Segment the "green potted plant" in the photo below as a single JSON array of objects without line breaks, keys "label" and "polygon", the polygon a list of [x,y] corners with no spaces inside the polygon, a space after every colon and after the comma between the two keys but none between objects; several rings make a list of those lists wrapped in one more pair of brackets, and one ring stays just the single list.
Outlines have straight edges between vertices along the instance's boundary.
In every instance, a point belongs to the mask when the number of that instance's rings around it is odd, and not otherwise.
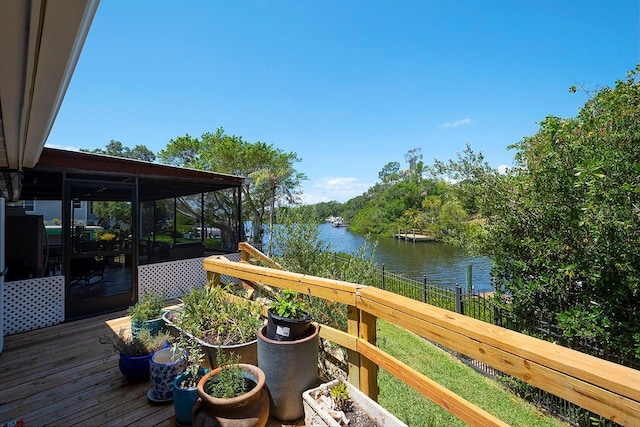
[{"label": "green potted plant", "polygon": [[260,306],[242,298],[233,295],[224,288],[217,286],[210,286],[203,289],[195,288],[182,298],[183,304],[180,311],[175,313],[174,326],[183,333],[194,338],[201,345],[205,355],[204,366],[213,369],[216,365],[216,354],[219,347],[227,355],[232,352],[240,356],[240,361],[244,363],[257,364],[257,330],[264,322],[261,317]]},{"label": "green potted plant", "polygon": [[265,373],[267,386],[271,397],[271,415],[280,420],[295,420],[303,416],[302,392],[308,389],[316,383],[318,367],[319,327],[312,323],[307,304],[300,295],[293,291],[287,289],[270,304],[267,324],[258,330],[258,365]]},{"label": "green potted plant", "polygon": [[173,383],[176,377],[184,371],[187,364],[187,357],[186,350],[179,345],[179,343],[175,343],[174,345],[168,348],[162,349],[154,353],[150,361],[150,388],[147,394],[148,399],[153,402],[159,403],[168,402],[173,400]]},{"label": "green potted plant", "polygon": [[142,330],[134,339],[122,329],[116,334],[111,334],[99,340],[103,343],[110,343],[120,356],[119,361],[119,368],[121,372],[129,381],[134,382],[149,380],[150,368],[150,361],[154,353],[164,348],[168,348],[170,343],[171,338],[168,334],[162,333],[153,336],[149,330]]},{"label": "green potted plant", "polygon": [[285,289],[269,306],[266,336],[271,339],[286,341],[290,341],[300,339],[309,333],[312,320],[307,303],[303,300],[301,295],[289,289]]},{"label": "green potted plant", "polygon": [[226,357],[222,352],[218,352],[217,363],[218,367],[201,378],[197,387],[198,399],[193,412],[193,426],[223,425],[265,426],[269,417],[269,396],[265,386],[265,376],[260,368],[251,364],[238,363],[238,356],[233,354]]},{"label": "green potted plant", "polygon": [[142,328],[150,330],[153,335],[158,334],[164,327],[164,321],[162,317],[165,300],[164,296],[152,291],[148,291],[143,293],[139,301],[128,309],[128,314],[131,319],[131,333],[134,338]]},{"label": "green potted plant", "polygon": [[187,364],[184,372],[176,376],[173,382],[173,398],[176,423],[183,426],[192,424],[192,414],[193,408],[198,398],[197,391],[197,386],[200,380],[209,370],[201,366],[205,356],[200,346],[193,338],[181,333],[179,340],[179,345],[186,350],[186,358]]}]

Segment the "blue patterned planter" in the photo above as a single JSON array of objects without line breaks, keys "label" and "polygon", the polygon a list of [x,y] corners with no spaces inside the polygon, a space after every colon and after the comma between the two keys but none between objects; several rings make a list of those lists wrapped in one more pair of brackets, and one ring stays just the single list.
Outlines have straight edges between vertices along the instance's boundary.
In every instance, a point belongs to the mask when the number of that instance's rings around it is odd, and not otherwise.
[{"label": "blue patterned planter", "polygon": [[166,348],[155,353],[151,359],[150,364],[150,399],[157,401],[169,401],[173,399],[173,382],[176,377],[183,372],[186,366],[186,361],[184,349],[179,348],[174,355],[173,348]]}]

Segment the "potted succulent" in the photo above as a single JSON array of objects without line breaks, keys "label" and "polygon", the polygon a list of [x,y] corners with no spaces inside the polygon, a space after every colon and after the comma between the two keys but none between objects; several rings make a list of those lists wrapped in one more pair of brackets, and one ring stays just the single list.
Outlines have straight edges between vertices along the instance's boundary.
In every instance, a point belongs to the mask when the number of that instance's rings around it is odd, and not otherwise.
[{"label": "potted succulent", "polygon": [[391,425],[401,427],[407,425],[351,384],[339,378],[330,382],[308,390],[303,393],[305,425],[340,427],[346,425],[353,426],[384,426]]},{"label": "potted succulent", "polygon": [[233,354],[228,357],[223,357],[228,361],[225,365],[218,359],[217,363],[219,367],[208,373],[199,381],[197,388],[199,398],[193,410],[193,427],[214,425],[265,426],[269,417],[269,396],[265,386],[265,376],[261,369],[256,366],[237,362],[238,358]]},{"label": "potted succulent", "polygon": [[131,333],[134,338],[142,328],[148,329],[154,335],[160,332],[164,327],[164,321],[162,317],[164,305],[164,296],[152,291],[148,291],[143,293],[139,301],[128,309],[128,314],[131,319]]},{"label": "potted succulent", "polygon": [[263,323],[259,306],[245,299],[232,295],[224,288],[217,286],[213,286],[202,289],[193,288],[189,294],[183,297],[183,303],[182,307],[173,320],[175,327],[185,334],[194,338],[200,344],[205,355],[203,363],[205,367],[212,368],[216,367],[216,354],[219,347],[227,357],[232,352],[238,355],[243,363],[257,364],[257,330]]},{"label": "potted succulent", "polygon": [[161,333],[153,336],[149,330],[142,330],[134,339],[122,329],[116,334],[111,334],[107,337],[101,338],[102,343],[109,342],[120,355],[119,362],[119,368],[121,372],[129,381],[134,382],[149,380],[150,366],[150,360],[155,352],[169,347],[171,337],[167,334]]},{"label": "potted succulent", "polygon": [[187,364],[184,372],[176,376],[173,382],[173,397],[175,417],[177,425],[186,426],[192,424],[192,414],[193,408],[198,398],[197,391],[197,386],[200,380],[209,370],[201,366],[205,356],[199,344],[192,338],[182,334],[180,337],[180,346],[186,349],[187,353],[186,358]]},{"label": "potted succulent", "polygon": [[299,294],[289,289],[285,289],[269,306],[266,336],[271,339],[287,341],[290,340],[296,340],[303,337],[309,333],[312,320],[306,303]]}]

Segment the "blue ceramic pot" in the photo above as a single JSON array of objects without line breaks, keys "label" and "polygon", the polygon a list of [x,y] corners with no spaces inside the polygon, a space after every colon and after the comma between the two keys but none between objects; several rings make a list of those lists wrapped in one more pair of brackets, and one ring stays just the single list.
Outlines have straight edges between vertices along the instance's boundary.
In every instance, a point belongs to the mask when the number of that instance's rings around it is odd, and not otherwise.
[{"label": "blue ceramic pot", "polygon": [[[180,426],[188,426],[192,424],[192,410],[198,398],[197,389],[197,383],[194,387],[188,388],[182,388],[179,386],[182,381],[191,377],[189,372],[184,372],[176,377],[173,383],[173,398],[176,424]],[[208,372],[208,369],[204,369],[200,368],[201,377]]]},{"label": "blue ceramic pot", "polygon": [[[140,356],[129,356],[121,353],[119,361],[119,367],[122,374],[131,382],[140,382],[149,380],[150,374],[150,361],[154,353]],[[169,343],[167,341],[162,348],[169,348]]]},{"label": "blue ceramic pot", "polygon": [[150,397],[152,400],[164,402],[169,401],[173,398],[173,382],[175,378],[185,370],[186,365],[185,350],[181,348],[177,349],[168,348],[160,350],[153,355],[150,361],[150,386],[151,384]]}]

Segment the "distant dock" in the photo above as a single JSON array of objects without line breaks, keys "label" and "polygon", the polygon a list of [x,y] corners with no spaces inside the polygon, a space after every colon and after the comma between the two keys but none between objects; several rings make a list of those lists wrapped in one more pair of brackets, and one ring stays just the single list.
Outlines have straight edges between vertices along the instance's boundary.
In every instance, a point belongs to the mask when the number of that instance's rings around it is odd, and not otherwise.
[{"label": "distant dock", "polygon": [[392,235],[394,236],[392,237],[399,239],[416,242],[432,242],[437,240],[434,237],[426,235],[413,233],[397,233]]}]

